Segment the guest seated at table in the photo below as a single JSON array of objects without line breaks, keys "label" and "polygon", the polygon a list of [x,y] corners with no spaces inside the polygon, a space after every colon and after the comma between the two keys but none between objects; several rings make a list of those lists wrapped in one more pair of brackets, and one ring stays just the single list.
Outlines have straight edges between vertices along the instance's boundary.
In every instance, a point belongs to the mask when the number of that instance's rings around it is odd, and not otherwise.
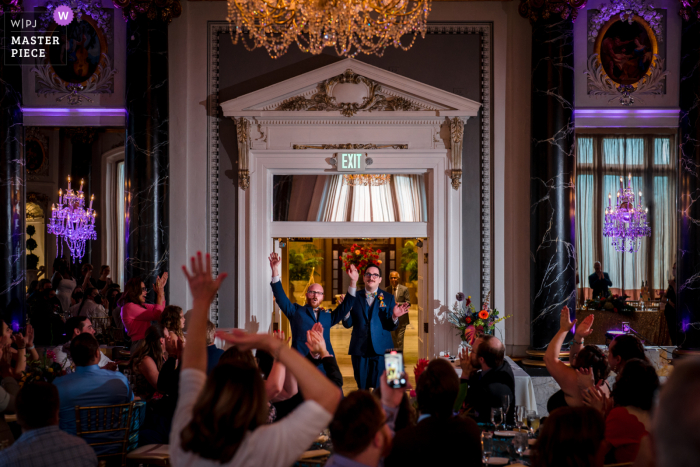
[{"label": "guest seated at table", "polygon": [[[475,421],[470,418],[453,416],[453,408],[459,389],[459,379],[453,367],[447,360],[438,358],[430,362],[418,379],[416,388],[418,407],[421,414],[416,425],[402,430],[396,433],[392,449],[385,461],[385,466],[434,465],[439,466],[455,464],[455,447],[458,446],[459,452],[458,457],[462,465],[481,465],[481,451],[480,430]],[[458,439],[458,445],[454,443]]]},{"label": "guest seated at table", "polygon": [[638,359],[648,361],[642,341],[634,335],[627,334],[616,336],[610,343],[608,347],[608,361],[612,371],[616,372],[616,377],[618,380],[626,362],[632,359]]},{"label": "guest seated at table", "polygon": [[[133,394],[127,379],[122,373],[98,368],[98,364],[101,358],[101,354],[98,342],[93,335],[87,332],[82,332],[71,341],[70,354],[76,367],[75,372],[56,378],[53,383],[58,389],[60,400],[59,425],[62,430],[72,434],[76,434],[76,406],[87,407],[112,405],[127,403],[133,400]],[[96,446],[95,450],[98,455],[111,452],[115,446]],[[98,434],[90,436],[89,443],[106,440]],[[124,436],[120,433],[115,433],[115,437]]]},{"label": "guest seated at table", "polygon": [[324,466],[328,467],[366,466],[376,467],[391,448],[393,435],[394,422],[401,397],[406,392],[402,389],[391,389],[386,383],[386,375],[383,375],[381,381],[384,397],[380,401],[367,391],[359,390],[352,393],[342,400],[329,427],[333,444],[334,453],[328,460]]},{"label": "guest seated at table", "polygon": [[169,444],[170,462],[174,467],[195,465],[278,466],[289,466],[302,454],[331,420],[341,398],[340,390],[297,352],[275,337],[265,334],[250,334],[235,329],[232,334],[219,334],[223,339],[235,345],[241,350],[262,349],[275,356],[297,380],[306,401],[283,422],[265,425],[268,410],[263,381],[258,369],[242,364],[219,364],[207,379],[206,322],[210,305],[226,274],[220,274],[217,279],[212,279],[210,261],[207,254],[206,265],[198,253],[198,260],[192,259],[192,270],[186,273],[193,299],[193,310],[188,329],[188,340],[184,349],[179,398]]},{"label": "guest seated at table", "polygon": [[170,305],[165,307],[160,319],[160,323],[164,331],[169,334],[173,333],[176,338],[185,342],[184,325],[185,320],[182,308],[174,305]]},{"label": "guest seated at table", "polygon": [[[698,396],[700,392],[700,357],[688,357],[674,364],[674,369],[660,391],[657,405],[655,409],[652,424],[652,445],[647,452],[650,457],[655,457],[655,467],[696,467],[700,458],[700,430],[698,430],[698,420],[700,420],[700,400]],[[641,449],[638,457],[642,457]]]},{"label": "guest seated at table", "polygon": [[73,290],[71,297],[71,304],[68,310],[71,314],[71,315],[75,316],[76,314],[74,311],[79,305],[82,301],[85,295],[83,289],[79,286]]},{"label": "guest seated at table", "polygon": [[[549,344],[544,357],[547,370],[561,388],[560,390],[552,395],[547,403],[547,410],[551,413],[556,409],[562,407],[578,407],[584,405],[579,384],[579,375],[576,370],[577,368],[592,369],[591,385],[600,383],[602,391],[609,393],[606,380],[610,372],[606,355],[597,347],[593,345],[587,345],[578,352],[571,362],[571,366],[567,366],[559,358],[560,351],[566,337],[577,321],[571,322],[569,308],[565,305],[560,314],[560,329]],[[592,314],[581,323],[581,327],[586,333],[590,333],[590,327],[593,321]]]},{"label": "guest seated at table", "polygon": [[100,323],[95,325],[95,331],[100,334],[104,332],[107,327],[107,323],[102,319],[109,318],[109,316],[104,306],[109,304],[102,297],[96,288],[92,287],[88,287],[81,302],[71,307],[71,314],[73,317],[78,316],[85,316],[91,319],[93,323]]},{"label": "guest seated at table", "polygon": [[65,467],[95,467],[99,464],[94,450],[82,439],[59,430],[59,395],[55,386],[44,382],[35,382],[26,385],[19,391],[16,402],[17,408],[17,420],[22,429],[22,436],[10,447],[0,452],[0,464],[4,467],[52,467],[56,466]]},{"label": "guest seated at table", "polygon": [[306,345],[309,349],[309,353],[307,357],[311,363],[318,367],[323,367],[325,375],[338,386],[342,389],[343,383],[343,379],[342,374],[338,366],[336,358],[328,352],[323,334],[324,329],[321,323],[316,323],[311,329],[307,331],[306,341]]},{"label": "guest seated at table", "polygon": [[476,340],[470,355],[470,366],[465,373],[464,369],[461,377],[468,380],[468,387],[465,402],[472,410],[473,417],[480,423],[488,423],[491,419],[491,408],[503,406],[505,396],[508,396],[508,412],[506,416],[506,424],[515,425],[514,408],[517,404],[514,396],[515,381],[513,372],[509,364],[505,360],[505,348],[501,341],[494,336],[486,335]]},{"label": "guest seated at table", "polygon": [[532,454],[532,467],[559,467],[563,466],[602,467],[604,455],[602,453],[601,446],[604,438],[605,426],[602,415],[596,410],[589,407],[562,407],[551,413],[541,427],[539,437]]},{"label": "guest seated at table", "polygon": [[162,313],[165,307],[165,293],[164,288],[167,282],[168,274],[166,271],[162,276],[157,278],[156,283],[152,286],[156,292],[157,296],[155,305],[150,304],[146,304],[147,289],[144,283],[138,278],[133,278],[128,281],[125,287],[125,291],[117,304],[121,309],[121,319],[125,329],[132,342],[131,351],[134,352],[140,340],[144,339],[146,332],[150,325],[151,321],[159,321]]},{"label": "guest seated at table", "polygon": [[603,272],[601,263],[597,261],[594,265],[595,272],[589,276],[589,285],[592,290],[592,297],[595,298],[602,296],[608,296],[610,293],[608,288],[612,286],[612,282],[609,277],[608,273]]},{"label": "guest seated at table", "polygon": [[[26,330],[26,338],[21,332],[13,335],[12,328],[3,321],[2,321],[2,334],[0,337],[0,347],[3,347],[4,358],[0,360],[0,369],[5,373],[19,379],[24,371],[26,370],[27,354],[31,360],[38,360],[39,356],[34,345],[34,330],[31,324],[28,324]],[[13,344],[16,348],[11,347]]]},{"label": "guest seated at table", "polygon": [[[62,365],[63,369],[69,373],[74,371],[74,365],[70,355],[70,347],[73,339],[82,333],[87,333],[94,336],[96,332],[90,319],[84,316],[77,316],[68,319],[65,324],[65,334],[70,337],[70,341],[61,346],[58,346],[52,350],[56,356],[56,362]],[[117,364],[100,351],[100,359],[97,365],[101,368],[116,371],[118,368]]]},{"label": "guest seated at table", "polygon": [[153,325],[148,328],[145,336],[131,357],[129,366],[134,376],[134,393],[142,399],[147,401],[151,399],[157,391],[158,376],[161,368],[166,359],[165,340],[165,336],[160,325]]},{"label": "guest seated at table", "polygon": [[603,450],[606,463],[618,463],[633,462],[637,456],[641,439],[649,434],[651,425],[650,414],[655,394],[659,387],[659,379],[653,366],[645,360],[631,359],[624,366],[619,379],[614,385],[611,399],[606,397],[598,388],[591,388],[583,392],[584,402],[602,413],[605,417],[605,439],[603,443]]},{"label": "guest seated at table", "polygon": [[[0,443],[6,442],[10,444],[14,441],[14,437],[10,429],[5,420],[5,414],[15,414],[16,396],[20,389],[17,380],[9,370],[9,365],[0,363]],[[0,362],[4,362],[4,358],[9,350],[9,344],[7,345],[0,345]]]}]

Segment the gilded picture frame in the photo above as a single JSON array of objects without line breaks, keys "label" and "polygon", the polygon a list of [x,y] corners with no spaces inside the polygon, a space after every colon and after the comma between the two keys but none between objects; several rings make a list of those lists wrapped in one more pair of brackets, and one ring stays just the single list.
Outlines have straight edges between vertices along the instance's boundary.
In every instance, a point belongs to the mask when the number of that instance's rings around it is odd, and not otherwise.
[{"label": "gilded picture frame", "polygon": [[597,64],[601,67],[603,75],[616,85],[631,86],[636,90],[640,83],[652,74],[653,69],[657,66],[658,42],[656,35],[649,23],[639,16],[634,14],[631,21],[623,21],[617,16],[613,17],[601,27],[594,46],[594,52],[597,56]]}]

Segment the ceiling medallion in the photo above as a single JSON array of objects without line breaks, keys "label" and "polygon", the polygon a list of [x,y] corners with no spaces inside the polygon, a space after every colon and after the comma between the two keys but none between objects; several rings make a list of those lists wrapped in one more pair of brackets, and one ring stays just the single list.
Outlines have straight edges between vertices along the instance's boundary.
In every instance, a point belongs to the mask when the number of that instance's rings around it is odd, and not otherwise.
[{"label": "ceiling medallion", "polygon": [[[431,0],[276,0],[272,2],[265,0],[228,0],[228,18],[234,45],[240,40],[249,51],[263,46],[272,58],[277,58],[286,53],[290,45],[295,41],[301,51],[319,54],[326,47],[334,47],[338,56],[355,57],[358,53],[373,54],[381,57],[387,47],[392,46],[406,50],[411,48],[419,33],[424,39],[427,28],[427,18],[431,8]],[[412,33],[412,38],[407,45],[402,45],[401,38]]]}]

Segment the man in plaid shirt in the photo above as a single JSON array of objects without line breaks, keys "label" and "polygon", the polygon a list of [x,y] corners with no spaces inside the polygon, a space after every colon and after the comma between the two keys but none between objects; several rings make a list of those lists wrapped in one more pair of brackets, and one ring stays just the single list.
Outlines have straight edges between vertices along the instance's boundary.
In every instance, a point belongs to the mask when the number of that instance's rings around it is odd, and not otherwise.
[{"label": "man in plaid shirt", "polygon": [[16,399],[17,418],[22,430],[22,435],[12,446],[0,452],[0,466],[7,467],[59,467],[63,466],[78,467],[96,467],[99,461],[93,449],[82,439],[60,430],[58,426],[59,416],[59,396],[56,387],[48,383],[42,382],[36,382],[25,385],[19,392]]}]

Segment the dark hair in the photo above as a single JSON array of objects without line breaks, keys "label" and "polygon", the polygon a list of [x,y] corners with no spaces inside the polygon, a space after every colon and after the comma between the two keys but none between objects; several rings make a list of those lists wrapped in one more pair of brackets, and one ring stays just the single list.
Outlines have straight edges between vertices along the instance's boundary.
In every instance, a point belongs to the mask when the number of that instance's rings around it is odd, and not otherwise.
[{"label": "dark hair", "polygon": [[604,352],[594,345],[585,345],[577,355],[571,367],[576,369],[579,368],[592,368],[593,370],[595,381],[604,380],[609,376],[610,370],[608,363],[607,357]]},{"label": "dark hair", "polygon": [[100,269],[100,274],[101,276],[104,272],[104,271],[110,267],[109,265],[102,265]]},{"label": "dark hair", "polygon": [[493,335],[486,335],[481,338],[481,342],[476,350],[476,354],[477,358],[483,358],[486,365],[490,368],[496,368],[501,366],[504,360],[505,354],[505,348],[501,342],[499,348],[495,348],[490,345],[490,341],[496,339]]},{"label": "dark hair", "polygon": [[76,316],[68,319],[65,324],[64,329],[66,335],[68,339],[72,339],[74,330],[76,329],[82,332],[84,322],[89,318],[85,316]]},{"label": "dark hair", "polygon": [[93,335],[88,333],[82,333],[71,340],[70,349],[71,358],[76,366],[80,366],[82,367],[87,366],[99,350],[99,343]]},{"label": "dark hair", "polygon": [[150,326],[147,330],[144,338],[137,347],[131,357],[130,365],[132,369],[137,368],[143,360],[144,358],[148,357],[152,358],[159,372],[163,363],[164,353],[160,339],[165,337],[161,325],[155,324]]},{"label": "dark hair", "polygon": [[373,263],[369,263],[365,268],[365,274],[366,274],[369,268],[372,267],[376,268],[378,271],[380,279],[382,277],[382,273],[381,269],[378,265]]},{"label": "dark hair", "polygon": [[459,391],[459,379],[452,365],[446,359],[436,358],[430,362],[418,379],[416,389],[417,395],[418,409],[424,414],[447,417],[451,416],[453,412],[453,407]]},{"label": "dark hair", "polygon": [[51,281],[48,279],[41,279],[38,284],[38,287],[37,287],[39,290],[43,290],[45,285],[47,284],[51,284]]},{"label": "dark hair", "polygon": [[255,360],[257,361],[257,365],[266,381],[271,371],[274,361],[274,357],[267,352],[260,349],[256,349]]},{"label": "dark hair", "polygon": [[206,341],[207,345],[211,345],[214,344],[215,340],[216,327],[212,321],[208,320],[207,319],[206,328]]},{"label": "dark hair", "polygon": [[77,302],[81,302],[83,301],[85,297],[85,293],[81,291],[77,291],[73,293],[71,297]]},{"label": "dark hair", "polygon": [[37,290],[39,282],[37,279],[31,281],[28,287],[28,293],[30,293],[30,294]]},{"label": "dark hair", "polygon": [[85,291],[81,301],[78,309],[77,316],[80,316],[83,308],[87,300],[91,299],[91,294],[98,289],[94,288],[96,287],[88,286]]},{"label": "dark hair", "polygon": [[85,271],[86,269],[93,270],[94,268],[92,264],[85,262],[81,267],[81,271]]},{"label": "dark hair", "polygon": [[376,398],[368,392],[363,390],[359,390],[351,393],[342,400],[338,406],[334,418],[329,425],[334,451],[344,456],[353,457],[362,452],[369,446],[377,432],[381,429],[385,422],[385,416]]},{"label": "dark hair", "polygon": [[656,392],[660,388],[660,383],[654,367],[647,361],[635,358],[627,361],[623,368],[619,379],[614,385],[612,393],[612,397],[616,406],[624,407],[631,406],[647,411],[651,410]]},{"label": "dark hair", "polygon": [[218,365],[223,365],[237,363],[243,364],[249,367],[257,368],[257,363],[255,358],[250,350],[244,351],[239,350],[236,346],[232,346],[227,349],[221,356],[218,361]]},{"label": "dark hair", "polygon": [[620,357],[623,362],[633,359],[647,360],[643,344],[641,340],[635,336],[630,334],[623,334],[615,337],[611,342],[610,349],[611,354],[616,357]]},{"label": "dark hair", "polygon": [[140,297],[142,292],[141,285],[144,281],[139,277],[136,277],[129,280],[125,285],[124,292],[120,298],[117,303],[118,306],[122,307],[128,303],[133,303],[142,306],[142,304],[140,301]]},{"label": "dark hair", "polygon": [[210,459],[222,463],[229,463],[236,453],[247,432],[265,424],[268,416],[268,406],[264,383],[257,369],[239,362],[217,365],[209,377],[192,410],[193,418],[180,434],[180,440],[183,451],[194,453],[205,459]]},{"label": "dark hair", "polygon": [[21,427],[25,429],[36,429],[46,427],[57,421],[60,404],[58,390],[53,384],[41,381],[37,381],[23,386],[17,394],[16,401],[17,420]]},{"label": "dark hair", "polygon": [[595,409],[588,407],[562,407],[552,411],[542,427],[533,453],[532,462],[532,467],[586,467],[595,466],[599,449],[604,437],[605,423],[601,414]]},{"label": "dark hair", "polygon": [[184,313],[181,307],[174,305],[170,305],[165,307],[161,315],[160,324],[169,331],[177,335],[183,342],[185,338],[181,322],[181,315]]}]

